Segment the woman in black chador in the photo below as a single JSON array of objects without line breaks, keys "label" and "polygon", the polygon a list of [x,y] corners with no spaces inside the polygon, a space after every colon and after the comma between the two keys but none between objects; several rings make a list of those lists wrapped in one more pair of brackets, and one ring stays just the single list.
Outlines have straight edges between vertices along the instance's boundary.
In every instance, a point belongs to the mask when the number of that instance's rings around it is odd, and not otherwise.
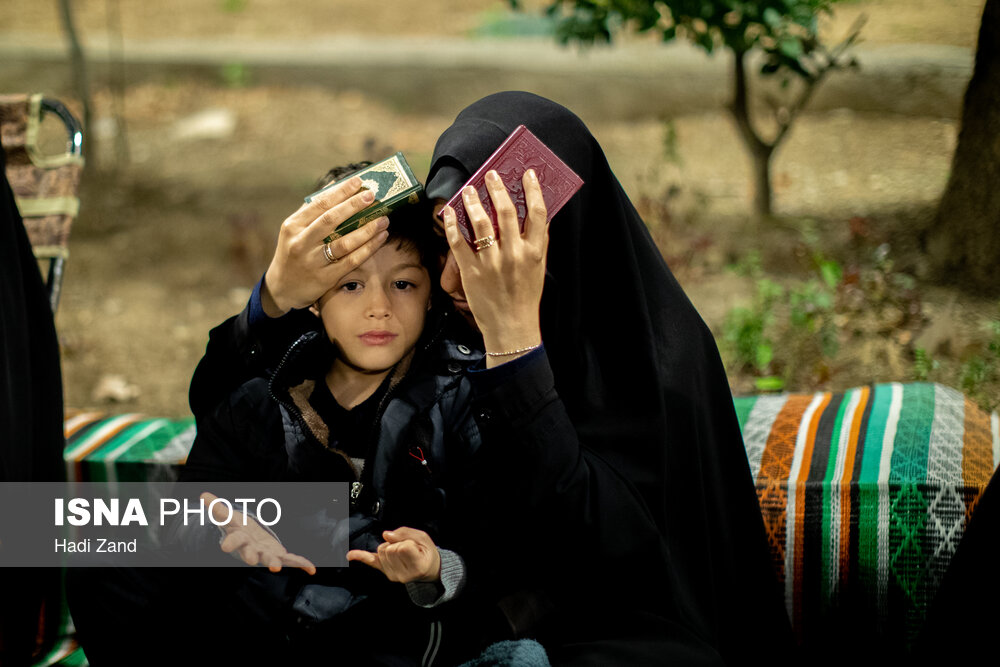
[{"label": "woman in black chador", "polygon": [[[56,482],[65,479],[63,460],[63,402],[58,342],[51,309],[23,222],[6,176],[6,153],[0,144],[0,482]],[[60,601],[60,572],[56,569],[28,568],[3,568],[0,574],[0,665],[30,664],[34,655],[54,641],[62,608]],[[40,648],[36,639],[45,641]]]},{"label": "woman in black chador", "polygon": [[450,247],[442,287],[483,336],[488,369],[470,374],[474,384],[473,412],[481,432],[479,522],[484,557],[499,566],[502,589],[517,591],[501,604],[517,634],[539,637],[555,664],[740,664],[762,655],[783,663],[793,643],[769,554],[762,521],[726,377],[712,335],[669,270],[640,217],[613,174],[597,141],[575,115],[558,104],[531,94],[507,92],[486,97],[463,110],[437,143],[427,183],[428,197],[448,200],[518,125],[524,124],[582,178],[585,185],[546,226],[544,204],[529,172],[523,181],[530,213],[519,221],[501,181],[487,178],[487,188],[500,217],[496,233],[474,193],[463,199],[481,248],[474,252],[457,230],[452,210],[439,212]]}]

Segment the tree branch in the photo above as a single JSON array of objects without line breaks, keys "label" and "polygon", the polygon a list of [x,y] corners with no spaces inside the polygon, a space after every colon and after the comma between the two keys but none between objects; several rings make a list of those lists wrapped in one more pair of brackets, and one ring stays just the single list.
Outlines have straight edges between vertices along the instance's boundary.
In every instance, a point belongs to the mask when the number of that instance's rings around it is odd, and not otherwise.
[{"label": "tree branch", "polygon": [[820,66],[813,75],[805,79],[805,86],[799,96],[791,106],[787,108],[787,118],[777,120],[779,129],[774,139],[770,145],[772,149],[777,148],[784,139],[795,119],[808,103],[819,84],[831,70],[846,68],[851,63],[843,63],[842,59],[847,50],[857,39],[867,19],[867,15],[861,15],[854,23],[846,38],[829,52],[824,52],[826,63]]},{"label": "tree branch", "polygon": [[739,130],[747,143],[755,154],[767,153],[772,147],[762,140],[754,128],[750,119],[748,86],[745,68],[745,61],[746,51],[734,50],[734,94],[732,102],[729,108],[737,124]]}]

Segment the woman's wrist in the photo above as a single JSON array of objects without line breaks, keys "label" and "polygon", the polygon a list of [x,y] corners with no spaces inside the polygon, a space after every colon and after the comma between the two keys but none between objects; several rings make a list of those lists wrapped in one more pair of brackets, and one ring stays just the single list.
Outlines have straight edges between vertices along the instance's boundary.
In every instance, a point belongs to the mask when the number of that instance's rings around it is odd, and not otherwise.
[{"label": "woman's wrist", "polygon": [[265,274],[261,285],[260,294],[261,306],[264,314],[271,318],[279,318],[287,313],[289,309],[284,309],[278,304],[271,291],[268,285],[268,281],[270,276],[270,272]]},{"label": "woman's wrist", "polygon": [[[493,314],[488,318],[476,318],[481,332],[486,350],[498,352],[507,351],[538,344],[541,340],[541,329],[537,310],[519,314],[514,308]],[[473,305],[473,316],[477,314]]]},{"label": "woman's wrist", "polygon": [[526,335],[502,337],[495,337],[484,335],[484,347],[488,357],[493,357],[497,358],[501,357],[512,356],[518,353],[526,353],[538,347],[541,343],[541,335],[538,331]]},{"label": "woman's wrist", "polygon": [[486,368],[492,368],[519,358],[538,348],[541,344],[541,335],[538,328],[524,332],[512,333],[500,336],[484,334],[484,345],[486,353]]},{"label": "woman's wrist", "polygon": [[508,363],[526,355],[540,346],[540,343],[529,347],[506,353],[498,354],[487,354],[485,362],[486,368],[489,369]]}]

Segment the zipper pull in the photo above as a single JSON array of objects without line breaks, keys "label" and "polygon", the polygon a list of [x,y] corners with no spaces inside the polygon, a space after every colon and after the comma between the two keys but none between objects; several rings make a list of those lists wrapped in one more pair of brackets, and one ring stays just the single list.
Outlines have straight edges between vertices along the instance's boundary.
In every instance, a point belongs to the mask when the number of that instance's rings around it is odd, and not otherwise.
[{"label": "zipper pull", "polygon": [[430,475],[431,471],[428,462],[423,452],[421,447],[417,446],[410,449],[409,454],[412,457],[418,460]]},{"label": "zipper pull", "polygon": [[356,504],[359,497],[363,488],[363,484],[357,481],[351,483],[350,498],[350,502],[352,505]]}]

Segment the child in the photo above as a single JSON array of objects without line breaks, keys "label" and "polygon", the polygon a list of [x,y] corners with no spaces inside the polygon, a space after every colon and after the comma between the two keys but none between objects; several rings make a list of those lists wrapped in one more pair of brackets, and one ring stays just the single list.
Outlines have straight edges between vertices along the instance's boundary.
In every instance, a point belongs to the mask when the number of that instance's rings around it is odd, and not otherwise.
[{"label": "child", "polygon": [[[456,553],[435,547],[434,539],[448,530],[442,490],[461,486],[454,473],[475,449],[475,431],[466,411],[468,387],[460,373],[480,356],[439,337],[441,323],[436,319],[427,327],[436,279],[437,243],[423,206],[410,206],[393,215],[386,244],[320,298],[312,309],[322,322],[323,333],[309,332],[294,341],[269,379],[256,378],[243,385],[209,420],[199,419],[197,439],[183,471],[182,481],[264,480],[351,481],[351,558],[382,571],[383,575],[359,565],[319,577],[324,583],[305,583],[293,602],[299,625],[320,625],[362,604],[378,610],[382,623],[395,614],[411,629],[420,626],[417,604],[431,606],[454,598],[464,580],[464,565]],[[239,529],[223,541],[224,550],[241,549],[245,561],[261,563],[255,548],[246,548]],[[401,599],[399,586],[388,581],[406,583],[410,600]],[[419,638],[398,643],[414,645]]]},{"label": "child", "polygon": [[[468,412],[469,385],[463,370],[483,356],[443,336],[446,316],[433,307],[439,249],[424,206],[411,204],[393,213],[387,241],[366,261],[336,283],[311,309],[323,326],[306,332],[291,344],[269,376],[249,379],[214,410],[197,415],[198,434],[179,482],[274,481],[351,481],[350,541],[352,566],[317,571],[304,557],[288,554],[277,540],[252,523],[250,529],[227,528],[222,549],[269,568],[218,576],[227,580],[225,593],[205,595],[205,584],[189,587],[205,598],[227,601],[216,621],[240,628],[242,653],[259,661],[262,656],[314,658],[331,652],[373,664],[383,660],[396,664],[415,664],[440,642],[440,605],[456,597],[465,582],[465,564],[455,552],[437,546],[454,546],[458,520],[452,500],[462,494],[462,465],[476,449],[479,435]],[[483,645],[474,641],[451,655],[474,655]],[[239,656],[219,647],[226,659]],[[215,626],[209,636],[228,633]]]}]

